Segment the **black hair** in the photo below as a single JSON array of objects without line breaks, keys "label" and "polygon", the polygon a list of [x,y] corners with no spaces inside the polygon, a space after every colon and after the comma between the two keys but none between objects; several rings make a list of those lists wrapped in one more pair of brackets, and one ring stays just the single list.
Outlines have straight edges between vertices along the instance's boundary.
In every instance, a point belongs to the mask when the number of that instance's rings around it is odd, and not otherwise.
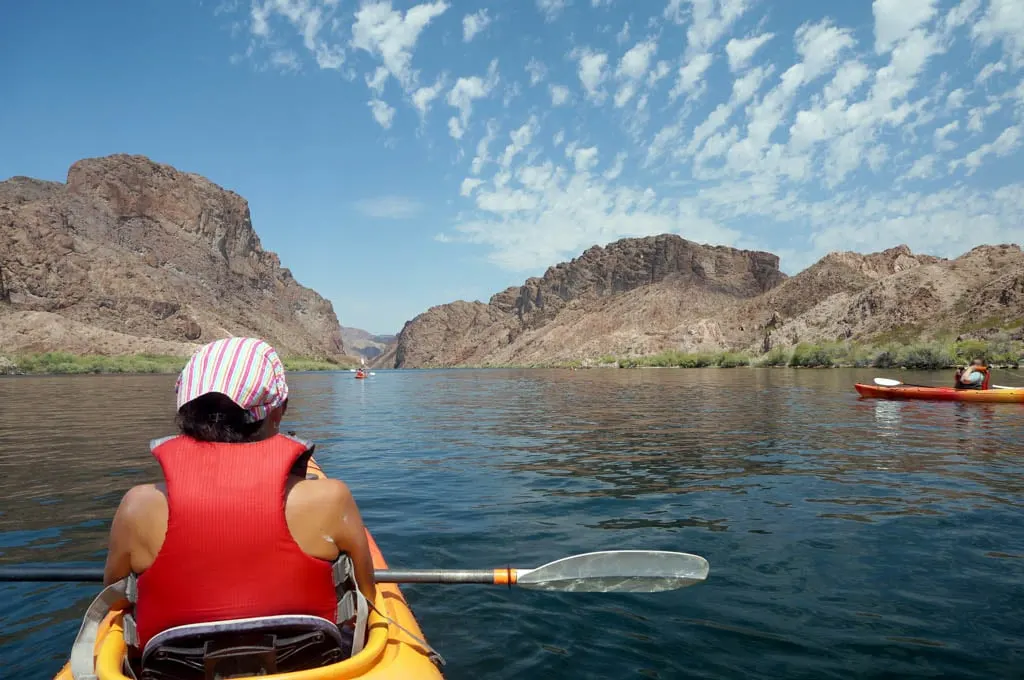
[{"label": "black hair", "polygon": [[248,422],[246,411],[233,402],[224,394],[213,392],[201,396],[183,405],[177,412],[176,423],[182,433],[200,441],[224,443],[241,443],[255,441],[264,421]]}]

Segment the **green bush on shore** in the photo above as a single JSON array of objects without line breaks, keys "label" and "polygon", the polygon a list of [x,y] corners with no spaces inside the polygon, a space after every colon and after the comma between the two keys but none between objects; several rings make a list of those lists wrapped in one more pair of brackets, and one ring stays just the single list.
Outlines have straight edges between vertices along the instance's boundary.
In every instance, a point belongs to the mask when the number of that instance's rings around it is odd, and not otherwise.
[{"label": "green bush on shore", "polygon": [[[166,355],[144,354],[108,356],[100,355],[79,355],[63,352],[48,352],[42,353],[9,356],[7,363],[13,366],[13,372],[24,374],[117,374],[136,373],[143,374],[166,373],[176,373],[184,367],[188,357]],[[350,367],[335,362],[299,357],[286,357],[282,359],[287,371],[340,370]]]},{"label": "green bush on shore", "polygon": [[986,341],[971,340],[951,343],[927,342],[899,345],[890,344],[880,347],[850,343],[800,343],[792,347],[775,347],[761,356],[752,358],[744,353],[687,353],[676,351],[668,351],[657,354],[619,359],[617,364],[624,368],[647,367],[682,367],[686,368],[751,366],[764,367],[871,367],[885,369],[939,370],[965,365],[975,358],[981,358],[992,366],[1019,367],[1024,361],[1024,343],[1006,340]]}]

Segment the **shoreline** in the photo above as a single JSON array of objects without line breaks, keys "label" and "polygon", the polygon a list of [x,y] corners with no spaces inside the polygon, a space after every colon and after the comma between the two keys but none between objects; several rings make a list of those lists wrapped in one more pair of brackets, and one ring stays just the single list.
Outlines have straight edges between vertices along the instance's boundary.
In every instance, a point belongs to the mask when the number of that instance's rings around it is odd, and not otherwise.
[{"label": "shoreline", "polygon": [[[671,350],[654,354],[620,357],[608,355],[580,360],[562,360],[517,364],[491,364],[447,366],[425,366],[401,370],[438,369],[565,369],[704,368],[873,368],[881,370],[951,370],[965,365],[977,356],[985,359],[993,369],[1016,370],[1024,367],[1024,341],[967,341],[875,345],[844,343],[800,344],[783,348],[777,347],[764,354],[726,351],[689,353]],[[113,355],[81,355],[64,352],[0,354],[0,375],[30,375],[34,376],[92,374],[171,374],[179,372],[187,360],[185,356],[147,354]],[[281,357],[287,371],[346,371],[359,366],[353,362],[338,362],[306,357]]]},{"label": "shoreline", "polygon": [[613,355],[577,360],[563,360],[518,364],[488,364],[449,366],[424,366],[419,368],[589,369],[628,368],[874,368],[882,370],[951,370],[965,365],[977,357],[984,358],[993,369],[1014,370],[1024,366],[1024,341],[967,341],[864,345],[848,343],[799,344],[788,347],[778,347],[762,354],[732,351],[698,352],[692,353],[670,350],[654,354],[618,357]]},{"label": "shoreline", "polygon": [[[141,375],[174,374],[180,372],[188,360],[187,356],[145,354],[115,355],[81,355],[64,352],[45,352],[47,353],[0,354],[0,376],[122,375]],[[344,371],[357,367],[355,363],[350,364],[305,357],[282,357],[286,371],[296,372],[315,371]]]}]

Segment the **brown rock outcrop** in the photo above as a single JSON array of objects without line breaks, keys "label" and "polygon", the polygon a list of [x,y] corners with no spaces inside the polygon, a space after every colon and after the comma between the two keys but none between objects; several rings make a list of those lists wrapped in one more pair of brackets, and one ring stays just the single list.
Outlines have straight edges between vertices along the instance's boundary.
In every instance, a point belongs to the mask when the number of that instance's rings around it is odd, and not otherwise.
[{"label": "brown rock outcrop", "polygon": [[494,295],[488,304],[461,301],[432,308],[404,325],[393,352],[383,355],[377,363],[401,367],[524,364],[655,353],[663,350],[698,351],[741,350],[756,353],[801,342],[871,341],[896,331],[923,339],[949,335],[970,327],[973,338],[1000,333],[1024,320],[1024,254],[1017,245],[981,246],[954,260],[913,254],[906,245],[867,255],[834,252],[790,279],[778,270],[778,258],[773,254],[699,245],[671,235],[619,241],[604,248],[592,248],[575,260],[550,268],[545,275]]},{"label": "brown rock outcrop", "polygon": [[[698,245],[672,234],[652,237],[620,240],[606,247],[594,246],[575,259],[549,268],[544,275],[494,295],[488,304],[461,301],[434,307],[406,324],[399,336],[395,352],[395,367],[445,366],[480,364],[526,363],[575,358],[604,353],[643,353],[664,345],[704,346],[717,344],[727,334],[711,316],[723,303],[752,298],[772,289],[787,277],[778,269],[778,257],[768,253]],[[702,325],[679,324],[686,318],[709,319]]]},{"label": "brown rock outcrop", "polygon": [[229,335],[253,335],[265,338],[285,354],[338,359],[344,354],[340,325],[330,302],[296,282],[288,268],[282,268],[276,254],[263,250],[251,223],[247,201],[197,175],[182,172],[140,156],[116,155],[79,161],[70,168],[66,185],[18,177],[0,183],[0,351],[70,350],[69,341],[75,337],[74,351],[113,353],[152,351],[188,353],[196,344]]}]

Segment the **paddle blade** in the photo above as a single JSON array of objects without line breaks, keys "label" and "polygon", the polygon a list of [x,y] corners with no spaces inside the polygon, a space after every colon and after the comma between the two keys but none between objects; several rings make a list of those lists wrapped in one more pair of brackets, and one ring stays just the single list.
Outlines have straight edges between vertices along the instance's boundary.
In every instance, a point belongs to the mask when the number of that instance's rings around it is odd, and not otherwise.
[{"label": "paddle blade", "polygon": [[887,386],[891,387],[904,384],[897,380],[884,378],[874,378],[873,381],[876,384],[882,386]]},{"label": "paddle blade", "polygon": [[709,563],[703,557],[685,553],[662,551],[625,550],[587,553],[564,558],[531,570],[519,570],[516,585],[529,589],[570,592],[658,592],[686,587],[705,580],[709,572]]}]

